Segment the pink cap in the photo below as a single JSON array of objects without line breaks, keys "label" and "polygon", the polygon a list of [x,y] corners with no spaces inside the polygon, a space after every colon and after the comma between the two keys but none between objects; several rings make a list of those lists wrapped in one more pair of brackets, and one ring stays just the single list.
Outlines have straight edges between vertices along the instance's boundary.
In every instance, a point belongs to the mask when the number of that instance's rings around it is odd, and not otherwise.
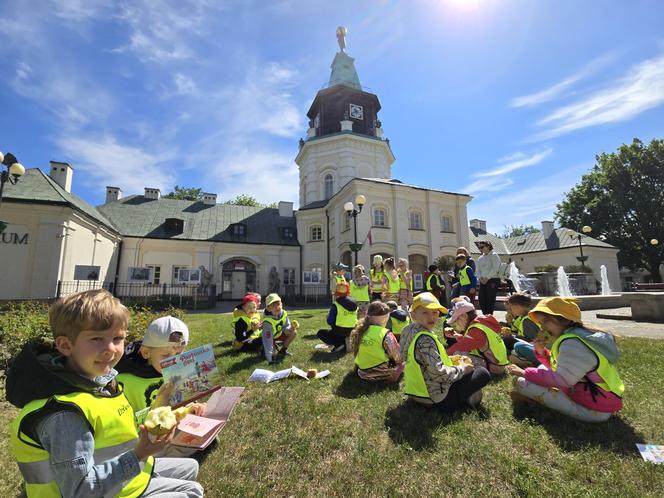
[{"label": "pink cap", "polygon": [[447,321],[448,324],[452,324],[462,315],[466,314],[470,312],[475,311],[474,305],[464,300],[463,301],[459,301],[454,304],[452,311],[452,315]]}]

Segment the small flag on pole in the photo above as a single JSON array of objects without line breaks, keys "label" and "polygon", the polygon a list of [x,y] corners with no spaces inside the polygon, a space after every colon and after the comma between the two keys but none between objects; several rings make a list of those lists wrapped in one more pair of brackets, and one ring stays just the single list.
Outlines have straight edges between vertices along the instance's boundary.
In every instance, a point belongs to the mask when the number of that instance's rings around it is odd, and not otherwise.
[{"label": "small flag on pole", "polygon": [[367,235],[367,239],[369,242],[370,247],[373,244],[371,230],[370,228],[369,231]]}]

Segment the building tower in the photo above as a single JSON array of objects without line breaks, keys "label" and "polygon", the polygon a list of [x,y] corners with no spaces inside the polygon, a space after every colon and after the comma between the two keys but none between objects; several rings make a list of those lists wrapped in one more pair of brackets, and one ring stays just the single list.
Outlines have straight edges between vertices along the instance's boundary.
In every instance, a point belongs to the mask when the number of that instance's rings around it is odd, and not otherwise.
[{"label": "building tower", "polygon": [[299,201],[301,207],[330,198],[352,179],[357,177],[389,179],[391,175],[391,167],[395,158],[384,135],[378,116],[381,106],[377,96],[361,86],[353,58],[346,53],[345,37],[346,29],[341,26],[337,31],[340,49],[336,54],[331,65],[331,73],[328,85],[318,92],[307,114],[309,121],[307,139],[300,142],[300,149],[295,161],[298,165],[300,182]]}]

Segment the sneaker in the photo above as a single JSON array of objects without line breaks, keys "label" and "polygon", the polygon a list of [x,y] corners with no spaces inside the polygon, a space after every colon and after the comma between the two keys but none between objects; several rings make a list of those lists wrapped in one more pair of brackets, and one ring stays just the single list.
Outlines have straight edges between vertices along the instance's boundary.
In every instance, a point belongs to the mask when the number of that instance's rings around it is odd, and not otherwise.
[{"label": "sneaker", "polygon": [[345,352],[346,351],[346,347],[345,343],[340,345],[335,346],[331,349],[331,353]]},{"label": "sneaker", "polygon": [[477,391],[467,398],[466,402],[470,407],[474,409],[478,408],[481,403],[483,396],[482,390]]},{"label": "sneaker", "polygon": [[284,356],[292,356],[292,353],[290,352],[285,348],[281,348],[277,353],[277,355]]}]

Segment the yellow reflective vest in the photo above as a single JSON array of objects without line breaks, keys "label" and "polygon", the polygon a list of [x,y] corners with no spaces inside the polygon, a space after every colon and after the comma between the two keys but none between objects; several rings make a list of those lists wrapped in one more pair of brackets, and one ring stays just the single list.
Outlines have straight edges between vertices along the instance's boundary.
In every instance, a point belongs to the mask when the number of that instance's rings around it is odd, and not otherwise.
[{"label": "yellow reflective vest", "polygon": [[427,279],[426,284],[426,290],[429,291],[435,290],[434,289],[432,285],[432,279],[437,279],[439,286],[438,284],[439,289],[441,287],[439,277],[435,273],[431,273]]},{"label": "yellow reflective vest", "polygon": [[382,281],[384,273],[381,269],[381,271],[377,271],[372,267],[370,270],[370,277],[374,291],[374,292],[378,292],[380,291],[375,289],[379,289],[382,288]]},{"label": "yellow reflective vest", "polygon": [[[103,397],[81,392],[54,396],[48,399],[35,400],[27,404],[13,421],[11,427],[11,448],[26,483],[26,490],[28,498],[60,498],[61,494],[55,480],[55,476],[49,461],[49,453],[36,441],[32,439],[24,432],[22,424],[27,416],[44,409],[46,404],[57,403],[74,407],[87,420],[94,437],[94,460],[97,465],[132,449],[136,446],[138,435],[134,420],[134,412],[120,387],[118,393],[110,397]],[[114,496],[118,498],[131,498],[140,496],[149,484],[155,460],[151,455],[145,462],[141,462],[141,473],[125,484]]]},{"label": "yellow reflective vest", "polygon": [[417,397],[431,399],[429,395],[420,365],[415,358],[414,352],[417,340],[420,336],[425,335],[431,337],[434,341],[437,347],[439,355],[444,365],[448,367],[453,367],[452,363],[447,354],[443,345],[435,334],[427,330],[417,333],[410,342],[406,358],[406,365],[404,371],[404,392],[408,395]]},{"label": "yellow reflective vest", "polygon": [[387,292],[390,294],[398,294],[400,289],[400,279],[398,275],[393,280],[391,277],[391,272],[384,272],[384,275],[387,280],[388,285],[387,288]]},{"label": "yellow reflective vest", "polygon": [[[163,383],[163,376],[144,378],[131,373],[125,372],[117,375],[116,380],[122,385],[125,396],[136,414],[147,408],[149,408],[156,397],[159,389]],[[143,421],[137,419],[138,422]]]},{"label": "yellow reflective vest", "polygon": [[513,317],[511,329],[516,332],[516,336],[525,340],[524,331],[524,322],[527,320],[535,324],[539,329],[539,324],[531,320],[527,315],[522,316]]},{"label": "yellow reflective vest", "polygon": [[361,286],[357,286],[352,279],[350,282],[350,295],[357,303],[370,302],[369,293],[369,285]]},{"label": "yellow reflective vest", "polygon": [[336,308],[336,315],[335,324],[337,327],[350,328],[354,328],[357,323],[357,308],[351,312],[342,306],[336,301],[334,301],[334,305]]},{"label": "yellow reflective vest", "polygon": [[[399,272],[399,282],[400,280],[399,288],[403,290],[413,290],[413,283],[412,272],[410,271],[404,272],[406,273]],[[406,275],[411,278],[407,287],[406,280]]]},{"label": "yellow reflective vest", "polygon": [[[231,322],[233,333],[235,333],[235,326],[238,320],[245,321],[248,331],[252,330],[252,324],[260,322],[260,318],[258,313],[255,313],[251,316],[246,315],[246,313],[242,312],[234,316]],[[256,330],[252,331],[248,337],[248,339],[254,340],[261,337],[263,331],[259,328]]]},{"label": "yellow reflective vest", "polygon": [[471,285],[471,281],[469,276],[468,275],[468,271],[469,267],[470,266],[466,265],[458,271],[458,276],[460,285],[462,286],[466,286]]},{"label": "yellow reflective vest", "polygon": [[397,317],[390,316],[389,320],[391,324],[391,330],[396,336],[400,336],[402,332],[411,322],[410,317],[406,315],[406,320],[402,321],[396,318]]},{"label": "yellow reflective vest", "polygon": [[389,362],[389,358],[383,346],[383,342],[389,330],[383,327],[376,325],[370,325],[363,335],[359,347],[358,352],[355,359],[355,363],[359,369],[364,370],[370,369],[385,363]]},{"label": "yellow reflective vest", "polygon": [[[503,366],[508,364],[507,352],[505,344],[502,339],[501,336],[489,327],[479,322],[473,322],[468,328],[477,328],[483,331],[487,339],[488,348],[490,350],[499,366]],[[477,350],[470,351],[469,353],[476,356],[484,357],[481,351]]]},{"label": "yellow reflective vest", "polygon": [[552,346],[550,358],[550,364],[553,371],[557,371],[557,361],[560,345],[564,340],[571,339],[576,339],[580,341],[596,354],[598,361],[598,365],[596,372],[601,378],[603,382],[596,385],[621,397],[624,392],[624,384],[619,375],[615,366],[607,360],[607,358],[593,346],[590,342],[575,334],[571,333],[565,333],[558,337]]},{"label": "yellow reflective vest", "polygon": [[283,333],[283,329],[287,322],[287,313],[284,309],[281,319],[276,319],[271,315],[263,315],[263,321],[268,323],[272,326],[273,340],[279,340]]}]

